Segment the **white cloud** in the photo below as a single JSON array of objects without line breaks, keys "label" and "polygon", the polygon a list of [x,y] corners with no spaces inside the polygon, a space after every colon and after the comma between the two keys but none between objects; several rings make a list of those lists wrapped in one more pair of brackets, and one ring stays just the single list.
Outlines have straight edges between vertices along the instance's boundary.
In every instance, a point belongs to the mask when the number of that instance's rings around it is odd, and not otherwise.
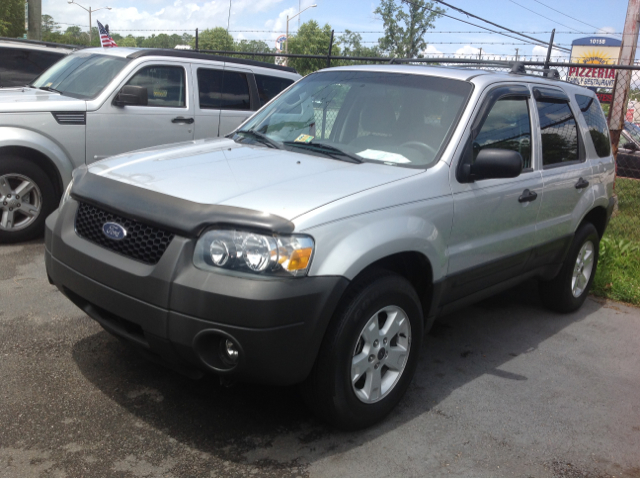
[{"label": "white cloud", "polygon": [[478,55],[481,49],[473,47],[470,45],[464,45],[464,46],[456,50],[455,54],[457,55],[455,56],[463,56],[467,57],[470,55]]},{"label": "white cloud", "polygon": [[[546,60],[546,57],[548,48],[541,46],[534,46],[531,53],[533,61],[542,61]],[[562,61],[568,59],[568,53],[556,49],[552,49],[551,56],[551,61]]]},{"label": "white cloud", "polygon": [[427,48],[423,51],[423,55],[425,56],[434,57],[443,56],[443,52],[439,51],[435,46],[431,45],[427,45]]}]

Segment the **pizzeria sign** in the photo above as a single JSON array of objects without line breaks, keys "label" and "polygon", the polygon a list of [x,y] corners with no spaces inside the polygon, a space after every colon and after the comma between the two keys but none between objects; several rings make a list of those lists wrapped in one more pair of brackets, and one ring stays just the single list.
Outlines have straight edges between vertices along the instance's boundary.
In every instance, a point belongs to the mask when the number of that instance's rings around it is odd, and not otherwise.
[{"label": "pizzeria sign", "polygon": [[571,58],[571,63],[579,63],[585,65],[578,67],[570,67],[568,74],[567,81],[576,84],[587,87],[608,88],[613,88],[616,74],[614,69],[606,67],[609,65],[613,65],[617,64],[621,45],[621,41],[608,37],[587,37],[574,40],[572,43]]}]

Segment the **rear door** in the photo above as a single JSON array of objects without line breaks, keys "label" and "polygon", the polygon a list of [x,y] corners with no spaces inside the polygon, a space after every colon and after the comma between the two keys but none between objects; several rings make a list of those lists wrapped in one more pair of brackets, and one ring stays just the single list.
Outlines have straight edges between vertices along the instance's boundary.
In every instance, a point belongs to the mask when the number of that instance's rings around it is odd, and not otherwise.
[{"label": "rear door", "polygon": [[219,136],[224,136],[235,129],[258,109],[258,101],[253,74],[249,69],[242,68],[226,62],[224,73],[222,87]]},{"label": "rear door", "polygon": [[195,130],[195,138],[199,139],[215,137],[219,136],[219,131],[223,77],[224,71],[224,63],[213,61],[206,64],[192,64],[192,73],[194,80],[194,89],[196,93],[195,112],[196,119]]},{"label": "rear door", "polygon": [[578,222],[590,208],[594,200],[592,187],[593,179],[592,165],[587,159],[582,132],[577,123],[568,95],[562,90],[558,88],[535,86],[533,90],[535,101],[535,108],[540,126],[540,139],[542,162],[542,177],[544,185],[538,222],[538,232],[542,243],[559,244],[570,241]]},{"label": "rear door", "polygon": [[[195,117],[190,82],[190,69],[188,63],[172,62],[149,62],[139,66],[96,112],[87,112],[87,163],[99,160],[109,156],[143,148],[191,140],[194,138]],[[148,98],[148,106],[130,106],[118,107],[113,104],[114,98],[123,85],[143,86],[147,88]]]}]

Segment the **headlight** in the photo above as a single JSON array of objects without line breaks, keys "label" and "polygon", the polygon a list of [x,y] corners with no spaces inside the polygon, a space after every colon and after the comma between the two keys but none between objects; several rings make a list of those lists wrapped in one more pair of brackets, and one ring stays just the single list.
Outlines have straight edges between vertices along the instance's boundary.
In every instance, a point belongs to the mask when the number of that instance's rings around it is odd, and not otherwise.
[{"label": "headlight", "polygon": [[73,178],[69,183],[60,201],[59,208],[60,210],[66,202],[70,199],[70,193],[72,188],[73,182]]},{"label": "headlight", "polygon": [[242,271],[267,275],[290,276],[303,276],[307,274],[313,253],[315,243],[311,237],[303,235],[282,236],[278,235],[265,235],[256,233],[231,230],[209,230],[197,242],[194,255],[194,263],[198,268],[208,270],[217,270],[221,269]]}]

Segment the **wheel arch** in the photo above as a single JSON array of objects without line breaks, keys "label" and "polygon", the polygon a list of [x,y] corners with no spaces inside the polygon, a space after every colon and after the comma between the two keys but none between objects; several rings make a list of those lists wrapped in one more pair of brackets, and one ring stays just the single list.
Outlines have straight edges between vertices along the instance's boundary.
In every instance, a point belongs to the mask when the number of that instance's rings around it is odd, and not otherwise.
[{"label": "wheel arch", "polygon": [[578,228],[587,222],[593,224],[596,229],[598,233],[600,238],[602,238],[606,228],[607,224],[607,211],[605,207],[601,206],[595,206],[583,217],[578,227]]}]

